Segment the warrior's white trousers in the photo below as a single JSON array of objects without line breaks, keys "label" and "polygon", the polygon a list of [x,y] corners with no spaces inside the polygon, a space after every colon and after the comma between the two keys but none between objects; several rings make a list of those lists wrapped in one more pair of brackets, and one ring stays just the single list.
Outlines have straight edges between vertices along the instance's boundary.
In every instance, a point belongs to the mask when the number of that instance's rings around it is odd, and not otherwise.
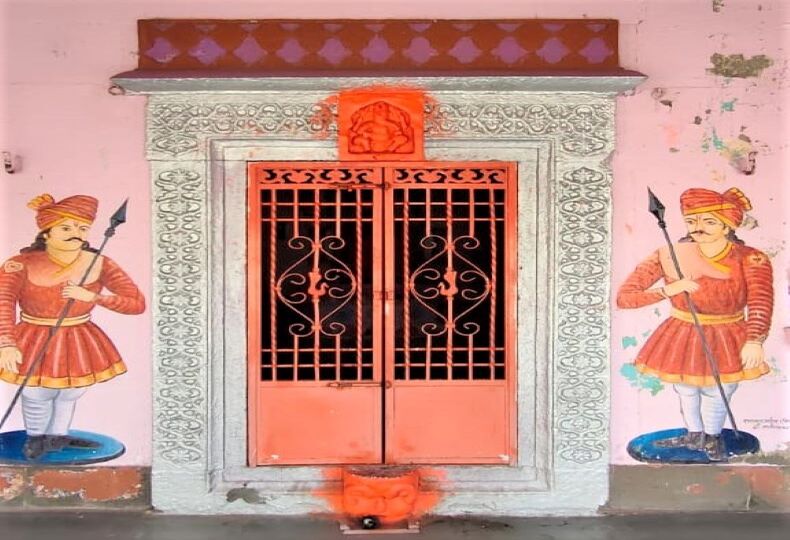
[{"label": "warrior's white trousers", "polygon": [[[720,435],[727,417],[726,407],[717,386],[700,387],[684,384],[674,384],[674,390],[680,397],[681,412],[689,432],[704,432],[710,435]],[[738,383],[721,383],[728,401],[738,387]]]},{"label": "warrior's white trousers", "polygon": [[67,435],[74,413],[77,400],[87,391],[87,387],[78,388],[55,389],[39,387],[25,387],[22,392],[21,398],[23,418],[27,434],[31,436],[50,435]]}]

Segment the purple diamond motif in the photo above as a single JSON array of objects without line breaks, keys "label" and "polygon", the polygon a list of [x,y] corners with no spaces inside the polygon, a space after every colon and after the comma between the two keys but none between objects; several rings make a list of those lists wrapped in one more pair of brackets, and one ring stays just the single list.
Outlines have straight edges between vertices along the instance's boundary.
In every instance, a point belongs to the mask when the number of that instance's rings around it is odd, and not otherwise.
[{"label": "purple diamond motif", "polygon": [[437,51],[432,47],[427,39],[423,37],[418,37],[413,39],[407,49],[403,50],[403,54],[412,60],[418,65],[427,62],[432,57],[437,55]]},{"label": "purple diamond motif", "polygon": [[464,64],[472,62],[483,52],[477,47],[472,39],[468,37],[463,37],[457,41],[454,45],[447,53],[456,58],[460,63]]},{"label": "purple diamond motif", "polygon": [[240,25],[242,29],[249,33],[255,30],[259,27],[259,23],[246,23]]},{"label": "purple diamond motif", "polygon": [[205,65],[213,64],[218,58],[226,54],[226,50],[219,45],[210,37],[205,37],[195,46],[189,50],[189,55],[194,57]]},{"label": "purple diamond motif", "polygon": [[506,32],[510,33],[514,31],[520,27],[522,25],[519,23],[498,23],[497,27]]},{"label": "purple diamond motif", "polygon": [[374,63],[382,63],[387,61],[393,53],[387,41],[379,36],[374,36],[367,44],[365,48],[360,51],[361,55],[367,60]]},{"label": "purple diamond motif", "polygon": [[416,32],[421,33],[430,28],[432,24],[430,23],[412,23],[408,25],[410,26],[409,27]]},{"label": "purple diamond motif", "polygon": [[492,54],[500,59],[507,64],[513,64],[527,54],[527,51],[521,47],[518,41],[512,37],[507,37],[502,39],[496,48],[491,51]]},{"label": "purple diamond motif", "polygon": [[565,26],[564,24],[558,23],[546,23],[542,25],[544,29],[545,29],[551,32],[556,32],[562,30]]},{"label": "purple diamond motif", "polygon": [[343,28],[343,24],[333,23],[325,23],[323,26],[327,31],[332,32],[336,32]]},{"label": "purple diamond motif", "polygon": [[366,24],[365,27],[369,30],[376,33],[380,32],[385,28],[384,24],[375,23],[377,24]]},{"label": "purple diamond motif", "polygon": [[550,38],[543,44],[542,48],[536,51],[536,54],[545,60],[548,64],[554,64],[560,61],[571,51],[564,45],[560,39],[556,38]]},{"label": "purple diamond motif", "polygon": [[324,43],[322,48],[318,51],[318,55],[326,60],[333,65],[339,65],[351,52],[343,44],[339,39],[333,37],[329,39]]},{"label": "purple diamond motif", "polygon": [[297,30],[300,26],[300,24],[298,23],[281,23],[280,26],[283,29],[287,31],[293,31]]},{"label": "purple diamond motif", "polygon": [[159,22],[161,23],[156,23],[155,26],[159,31],[164,31],[168,29],[173,26],[173,23],[169,22]]},{"label": "purple diamond motif", "polygon": [[295,38],[288,38],[283,44],[276,54],[286,62],[292,64],[299,63],[303,57],[308,53]]},{"label": "purple diamond motif", "polygon": [[250,65],[255,63],[264,57],[267,53],[258,43],[253,37],[248,35],[242,42],[233,52],[235,56],[242,60],[245,64]]},{"label": "purple diamond motif", "polygon": [[145,52],[145,55],[160,63],[167,63],[179,55],[181,51],[177,49],[166,39],[160,37],[155,39],[152,47]]},{"label": "purple diamond motif", "polygon": [[461,31],[466,32],[472,29],[475,25],[472,23],[456,23],[452,25],[457,29]]},{"label": "purple diamond motif", "polygon": [[607,57],[612,55],[613,51],[608,47],[603,39],[599,38],[593,38],[588,42],[584,48],[579,51],[581,55],[587,58],[588,62],[592,64],[597,64],[603,62]]},{"label": "purple diamond motif", "polygon": [[591,24],[587,24],[587,28],[593,32],[597,33],[605,29],[606,25],[602,23],[589,23]]}]

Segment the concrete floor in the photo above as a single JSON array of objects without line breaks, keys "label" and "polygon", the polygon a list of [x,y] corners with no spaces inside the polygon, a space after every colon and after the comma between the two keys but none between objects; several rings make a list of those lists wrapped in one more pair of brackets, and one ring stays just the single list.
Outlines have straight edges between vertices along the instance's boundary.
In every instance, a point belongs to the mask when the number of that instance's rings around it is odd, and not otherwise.
[{"label": "concrete floor", "polygon": [[474,519],[464,518],[434,518],[424,525],[422,534],[345,536],[340,533],[336,524],[326,521],[237,516],[201,517],[122,513],[21,513],[0,513],[0,537],[4,540],[223,540],[319,540],[361,538],[440,540],[463,538],[475,539],[562,540],[708,540],[787,540],[790,536],[790,514],[681,514],[614,516],[591,518]]}]

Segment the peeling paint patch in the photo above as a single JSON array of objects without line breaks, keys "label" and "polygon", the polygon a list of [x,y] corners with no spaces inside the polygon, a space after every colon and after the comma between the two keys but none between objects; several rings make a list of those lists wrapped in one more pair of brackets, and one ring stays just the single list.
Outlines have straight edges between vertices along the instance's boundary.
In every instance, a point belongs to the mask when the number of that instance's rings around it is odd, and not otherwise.
[{"label": "peeling paint patch", "polygon": [[718,53],[714,53],[710,58],[713,67],[707,69],[708,73],[725,77],[736,78],[746,78],[757,77],[767,68],[773,64],[773,60],[765,55],[756,55],[746,59],[743,54],[735,54],[725,55]]},{"label": "peeling paint patch", "polygon": [[713,12],[717,13],[721,12],[721,11],[724,6],[724,0],[712,0],[712,8]]},{"label": "peeling paint patch", "polygon": [[25,487],[25,476],[22,470],[9,469],[0,471],[0,501],[5,502],[11,501],[23,494]]},{"label": "peeling paint patch", "polygon": [[719,137],[715,128],[712,128],[702,139],[701,147],[703,152],[709,152],[712,148],[727,160],[731,167],[740,173],[746,175],[753,175],[756,169],[756,160],[758,152],[748,136],[741,134],[736,138],[723,139]]},{"label": "peeling paint patch", "polygon": [[686,492],[687,492],[693,495],[701,495],[706,491],[703,485],[699,483],[694,483],[686,486]]},{"label": "peeling paint patch", "polygon": [[787,488],[788,484],[787,472],[781,468],[769,467],[734,467],[721,475],[729,475],[731,479],[739,478],[746,482],[749,491],[748,506],[757,509],[781,509],[790,507],[790,492]]},{"label": "peeling paint patch", "polygon": [[620,374],[627,380],[630,382],[631,386],[640,389],[644,389],[650,391],[651,395],[655,396],[656,395],[665,388],[660,379],[651,375],[645,375],[639,372],[633,363],[623,364],[620,370]]},{"label": "peeling paint patch", "polygon": [[31,486],[36,497],[56,499],[74,497],[89,502],[100,502],[135,499],[139,497],[141,493],[143,482],[142,476],[138,470],[130,468],[116,469],[97,468],[78,470],[42,470],[34,472],[31,476]]}]

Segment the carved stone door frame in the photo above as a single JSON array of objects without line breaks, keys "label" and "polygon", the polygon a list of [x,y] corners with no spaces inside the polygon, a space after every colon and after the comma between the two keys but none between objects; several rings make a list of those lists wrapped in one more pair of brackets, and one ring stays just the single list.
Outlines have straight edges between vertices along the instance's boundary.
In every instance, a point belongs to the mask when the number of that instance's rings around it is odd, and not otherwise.
[{"label": "carved stone door frame", "polygon": [[[518,447],[525,450],[514,467],[445,466],[439,485],[444,497],[434,512],[517,515],[593,513],[608,498],[609,352],[609,304],[611,173],[608,162],[614,147],[614,98],[617,92],[636,85],[641,76],[568,78],[540,77],[404,79],[397,83],[422,88],[432,97],[426,116],[426,160],[512,160],[518,163],[519,222],[518,387]],[[128,92],[148,93],[147,155],[151,163],[154,263],[154,423],[153,504],[167,512],[299,514],[327,510],[326,504],[311,493],[326,484],[319,467],[251,468],[246,465],[245,395],[244,342],[235,335],[245,327],[227,322],[244,319],[244,175],[247,160],[337,160],[334,112],[329,100],[335,89],[383,82],[379,79],[270,79],[162,81],[115,79]]]}]

